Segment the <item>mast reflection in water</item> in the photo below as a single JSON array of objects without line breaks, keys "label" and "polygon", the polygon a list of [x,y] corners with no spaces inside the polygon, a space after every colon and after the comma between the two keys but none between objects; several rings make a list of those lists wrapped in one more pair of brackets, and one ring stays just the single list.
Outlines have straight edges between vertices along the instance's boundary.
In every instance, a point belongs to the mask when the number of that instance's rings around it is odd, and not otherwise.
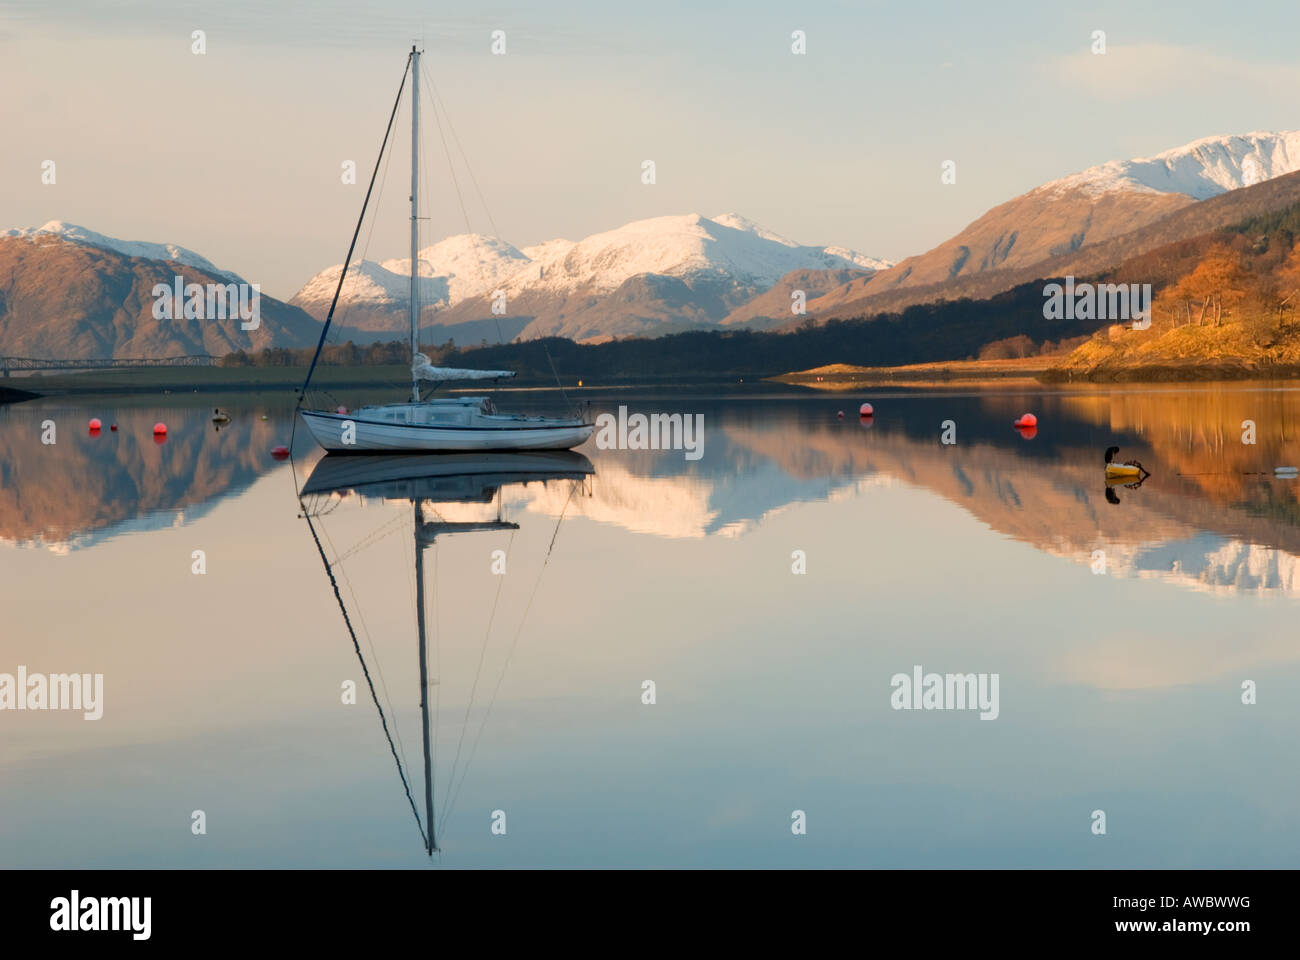
[{"label": "mast reflection in water", "polygon": [[[446,820],[454,795],[455,761],[440,820],[434,816],[434,774],[431,750],[430,680],[424,561],[424,551],[439,538],[453,534],[520,529],[518,524],[504,519],[502,489],[512,485],[568,483],[570,495],[590,496],[589,478],[594,477],[594,468],[586,456],[568,451],[421,455],[329,455],[319,460],[299,494],[299,505],[322,562],[377,712],[427,854],[437,852],[437,824]],[[424,773],[423,819],[420,814],[389,721],[357,637],[356,630],[339,585],[342,561],[356,550],[330,558],[317,526],[348,496],[410,501],[414,547],[415,605]],[[496,504],[495,518],[477,521],[446,521],[437,515],[437,504]],[[561,511],[538,577],[539,583],[568,509]]]}]

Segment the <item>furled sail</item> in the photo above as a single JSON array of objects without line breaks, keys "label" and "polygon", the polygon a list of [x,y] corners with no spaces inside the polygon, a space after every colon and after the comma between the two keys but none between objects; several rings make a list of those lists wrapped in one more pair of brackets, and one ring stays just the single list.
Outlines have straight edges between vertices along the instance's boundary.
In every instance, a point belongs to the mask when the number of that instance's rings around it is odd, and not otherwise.
[{"label": "furled sail", "polygon": [[429,357],[422,353],[415,353],[412,363],[412,374],[415,379],[433,381],[469,380],[507,378],[516,376],[514,371],[498,370],[482,370],[435,367]]}]

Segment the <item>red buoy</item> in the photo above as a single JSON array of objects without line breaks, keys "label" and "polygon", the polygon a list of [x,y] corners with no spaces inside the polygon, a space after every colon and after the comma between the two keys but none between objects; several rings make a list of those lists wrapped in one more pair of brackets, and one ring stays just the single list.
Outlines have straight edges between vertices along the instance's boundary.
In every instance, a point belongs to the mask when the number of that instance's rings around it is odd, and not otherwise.
[{"label": "red buoy", "polygon": [[874,414],[873,406],[869,403],[862,403],[859,410],[860,417],[872,417]]},{"label": "red buoy", "polygon": [[837,414],[837,419],[841,419],[840,420],[844,419],[845,415],[844,411],[840,410]]},{"label": "red buoy", "polygon": [[289,454],[289,448],[283,445],[279,445],[272,448],[271,454],[274,459],[279,460],[284,460],[288,458]]},{"label": "red buoy", "polygon": [[102,422],[97,418],[92,418],[89,422],[89,428],[92,432],[101,430]]},{"label": "red buoy", "polygon": [[340,414],[347,414],[347,408],[341,405],[337,407],[336,413]]},{"label": "red buoy", "polygon": [[153,431],[154,435],[166,435],[167,432],[167,428],[165,424],[161,422],[157,422],[153,427]]},{"label": "red buoy", "polygon": [[118,428],[117,424],[113,423],[110,427],[110,431],[116,432]]},{"label": "red buoy", "polygon": [[1036,427],[1038,422],[1036,416],[1031,413],[1024,413],[1019,419],[1015,421],[1014,425],[1019,428],[1022,427]]}]

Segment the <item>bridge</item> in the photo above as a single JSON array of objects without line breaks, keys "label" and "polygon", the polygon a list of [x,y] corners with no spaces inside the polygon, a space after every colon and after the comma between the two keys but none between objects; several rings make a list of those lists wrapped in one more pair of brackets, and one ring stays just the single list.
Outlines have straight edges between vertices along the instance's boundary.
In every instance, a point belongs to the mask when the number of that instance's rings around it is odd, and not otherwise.
[{"label": "bridge", "polygon": [[49,359],[0,356],[0,376],[8,377],[11,371],[61,371],[103,369],[212,366],[216,364],[219,358],[208,355],[189,355],[184,356],[157,358],[107,358]]}]

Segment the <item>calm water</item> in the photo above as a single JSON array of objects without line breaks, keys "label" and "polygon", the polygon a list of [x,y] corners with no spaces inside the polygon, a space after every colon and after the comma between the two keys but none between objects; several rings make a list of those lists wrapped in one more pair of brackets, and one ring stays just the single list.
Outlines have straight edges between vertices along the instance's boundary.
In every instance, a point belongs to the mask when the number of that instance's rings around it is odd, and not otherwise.
[{"label": "calm water", "polygon": [[[876,422],[859,425],[856,396],[630,394],[596,399],[595,413],[624,402],[632,411],[703,413],[704,453],[580,449],[586,460],[406,466],[326,463],[300,429],[291,463],[269,455],[289,438],[292,411],[279,400],[228,402],[234,422],[214,431],[210,403],[185,406],[49,400],[0,408],[0,671],[103,673],[103,719],[56,711],[0,711],[0,866],[488,866],[1285,867],[1300,856],[1300,639],[1300,480],[1274,479],[1275,466],[1300,464],[1300,391],[1239,387],[904,394],[875,391]],[[928,671],[999,675],[998,718],[982,721],[975,710],[893,710],[891,677]],[[424,817],[415,563],[424,564],[436,839],[442,851],[429,860],[401,776]],[[1105,488],[1101,452],[1113,442],[1153,472],[1139,489]],[[320,539],[402,764],[400,774],[313,534]],[[1009,424],[1026,409],[1039,415],[1038,434],[1024,439]],[[791,834],[793,811],[806,812],[807,835]],[[1242,444],[1242,420],[1255,421],[1258,442]],[[40,442],[44,420],[56,421],[57,443]],[[955,421],[956,444],[939,442],[944,420]],[[1106,835],[1093,835],[1093,810],[1105,810]],[[164,445],[149,434],[156,419],[170,426]],[[206,835],[191,832],[194,810],[205,812]],[[1243,705],[1243,682],[1256,684],[1257,704]],[[106,423],[98,438],[84,430],[92,415]]]}]

